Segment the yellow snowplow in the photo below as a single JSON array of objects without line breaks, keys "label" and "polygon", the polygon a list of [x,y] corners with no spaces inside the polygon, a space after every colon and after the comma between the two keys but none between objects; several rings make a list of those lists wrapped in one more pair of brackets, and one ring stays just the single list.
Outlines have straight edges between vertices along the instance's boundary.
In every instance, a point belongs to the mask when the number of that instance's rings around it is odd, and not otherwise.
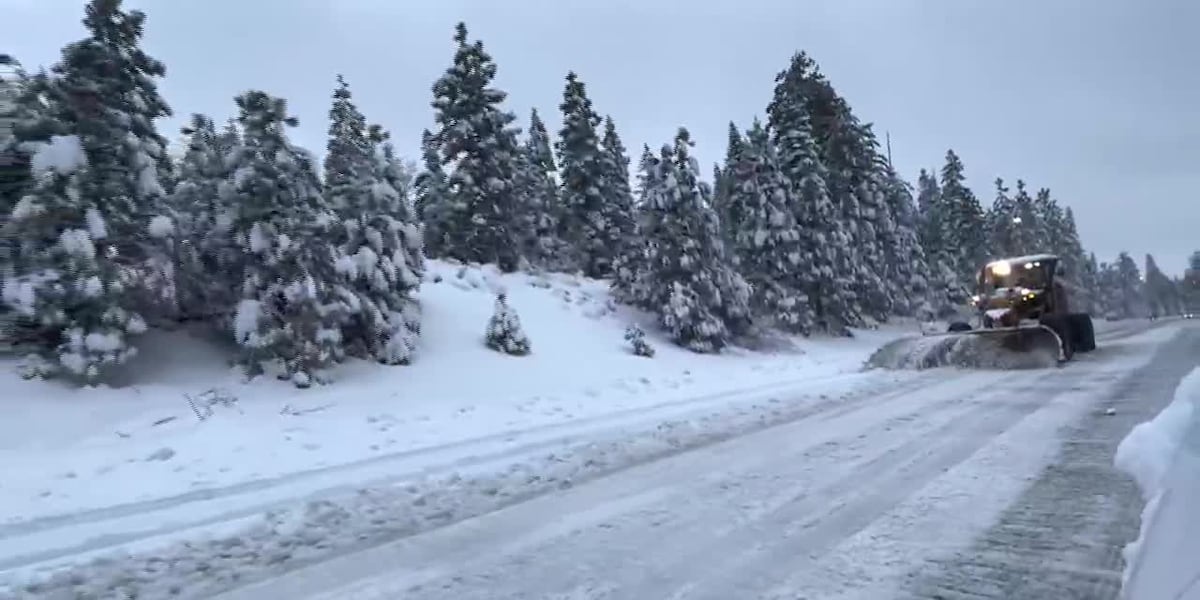
[{"label": "yellow snowplow", "polygon": [[945,332],[897,339],[881,347],[867,361],[867,368],[904,369],[923,369],[947,366],[974,368],[1013,369],[1043,368],[1070,361],[1077,352],[1088,352],[1095,349],[1094,330],[1090,314],[1069,312],[1068,292],[1075,287],[1059,274],[1060,259],[1050,253],[1001,259],[989,263],[982,268],[977,279],[977,291],[970,301],[975,313],[975,324],[963,321],[952,322]]}]

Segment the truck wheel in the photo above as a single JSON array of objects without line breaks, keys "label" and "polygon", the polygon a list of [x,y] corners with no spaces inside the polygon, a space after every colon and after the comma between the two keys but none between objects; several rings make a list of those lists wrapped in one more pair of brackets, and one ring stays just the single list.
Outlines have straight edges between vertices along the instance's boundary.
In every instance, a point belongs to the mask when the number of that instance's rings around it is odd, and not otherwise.
[{"label": "truck wheel", "polygon": [[1047,315],[1040,320],[1041,324],[1053,330],[1059,336],[1062,346],[1062,354],[1063,362],[1072,360],[1075,350],[1075,342],[1071,319],[1066,315]]},{"label": "truck wheel", "polygon": [[1075,313],[1068,316],[1075,339],[1075,350],[1082,353],[1090,352],[1096,349],[1094,326],[1090,315],[1086,313]]}]

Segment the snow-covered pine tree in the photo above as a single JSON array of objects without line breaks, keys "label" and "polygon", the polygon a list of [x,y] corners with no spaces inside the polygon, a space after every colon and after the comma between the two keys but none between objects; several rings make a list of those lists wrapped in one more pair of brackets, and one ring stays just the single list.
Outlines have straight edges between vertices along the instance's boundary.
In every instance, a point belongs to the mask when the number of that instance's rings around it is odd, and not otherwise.
[{"label": "snow-covered pine tree", "polygon": [[886,193],[887,185],[886,160],[879,151],[879,144],[870,124],[860,124],[847,108],[847,120],[855,124],[850,149],[855,153],[849,162],[850,177],[859,208],[860,222],[859,242],[864,250],[859,259],[865,261],[866,271],[860,275],[859,286],[864,308],[876,322],[886,322],[896,309],[896,299],[893,295],[893,286],[889,280],[897,252],[897,234],[894,216],[887,203]]},{"label": "snow-covered pine tree", "polygon": [[585,85],[573,71],[567,75],[560,109],[564,118],[557,145],[561,180],[561,196],[565,212],[562,224],[562,236],[577,254],[579,267],[587,277],[605,277],[610,274],[619,235],[610,229],[610,208],[606,205],[611,194],[604,188],[607,183],[603,152],[599,130],[601,120],[587,95]]},{"label": "snow-covered pine tree", "polygon": [[385,364],[409,364],[416,347],[419,322],[414,295],[422,279],[421,231],[412,219],[398,174],[392,172],[395,163],[382,148],[388,136],[378,127],[370,127],[355,104],[345,79],[339,76],[330,113],[331,119],[325,164],[325,199],[337,213],[339,223],[333,238],[337,244],[337,270],[343,276],[342,287],[336,291],[349,307],[341,332],[344,349],[352,356],[372,359]]},{"label": "snow-covered pine tree", "polygon": [[[19,149],[18,140],[11,129],[38,122],[42,108],[35,95],[30,93],[31,81],[30,77],[17,60],[9,55],[0,54],[0,101],[0,132],[0,216],[7,218],[20,197],[24,195],[33,183],[28,167],[27,155]],[[6,239],[0,234],[0,248],[5,248]],[[42,137],[26,135],[26,139]]]},{"label": "snow-covered pine tree", "polygon": [[1161,271],[1152,255],[1146,253],[1145,258],[1144,283],[1144,296],[1151,315],[1158,316],[1177,314],[1181,311],[1179,292],[1171,278]]},{"label": "snow-covered pine tree", "polygon": [[[36,101],[35,122],[18,123],[15,134],[28,150],[37,152],[34,168],[42,175],[27,199],[18,202],[11,217],[18,239],[14,260],[15,278],[5,287],[20,286],[24,313],[40,332],[35,337],[44,341],[43,350],[74,374],[95,379],[103,365],[116,363],[131,355],[125,335],[146,328],[140,312],[150,311],[149,317],[172,310],[174,278],[167,255],[167,243],[158,236],[172,234],[173,224],[165,212],[163,177],[171,169],[165,141],[155,130],[154,119],[171,115],[168,107],[157,92],[155,80],[165,74],[164,66],[139,48],[146,15],[139,11],[122,11],[120,0],[93,0],[85,6],[86,37],[63,48],[60,62],[29,81],[27,99]],[[37,161],[62,167],[60,171],[38,167]]]},{"label": "snow-covered pine tree", "polygon": [[1051,251],[1050,247],[1041,244],[1048,242],[1041,216],[1028,192],[1024,181],[1019,178],[1016,182],[1016,191],[1012,199],[1014,224],[1011,255],[1032,255]]},{"label": "snow-covered pine tree", "polygon": [[903,316],[922,316],[928,318],[934,314],[930,282],[932,275],[930,266],[919,239],[919,219],[909,184],[902,179],[889,163],[886,168],[885,198],[895,226],[892,252],[888,256],[887,280],[891,286],[891,294],[894,301],[894,313]]},{"label": "snow-covered pine tree", "polygon": [[1200,250],[1191,254],[1188,261],[1188,266],[1185,270],[1181,283],[1181,299],[1184,304],[1184,310],[1190,313],[1200,312]]},{"label": "snow-covered pine tree", "polygon": [[630,343],[632,353],[637,356],[649,358],[653,358],[655,354],[655,349],[645,340],[645,333],[637,324],[632,324],[627,327],[623,338]]},{"label": "snow-covered pine tree", "polygon": [[1081,256],[1066,247],[1064,213],[1062,208],[1052,196],[1048,188],[1040,188],[1031,202],[1034,221],[1031,234],[1038,252],[1049,252],[1060,255],[1069,263],[1073,270],[1077,267],[1077,263]]},{"label": "snow-covered pine tree", "polygon": [[819,275],[806,260],[811,252],[812,242],[804,238],[796,217],[799,210],[788,179],[783,175],[773,144],[761,122],[756,119],[746,134],[745,141],[726,175],[729,188],[728,206],[737,208],[742,217],[737,230],[733,232],[732,254],[738,259],[739,271],[752,288],[751,303],[756,313],[788,331],[808,335],[815,319],[804,290],[810,288]]},{"label": "snow-covered pine tree", "polygon": [[732,189],[733,185],[731,175],[735,165],[740,158],[741,150],[745,142],[739,129],[734,122],[730,122],[729,127],[727,147],[724,163],[714,167],[714,207],[721,222],[723,239],[731,246],[737,232],[740,228],[742,217],[737,206],[732,204]]},{"label": "snow-covered pine tree", "polygon": [[34,155],[34,188],[18,202],[10,217],[15,241],[14,276],[6,280],[2,296],[15,314],[21,338],[37,343],[39,353],[29,356],[24,373],[27,377],[59,374],[95,380],[106,366],[122,363],[137,352],[128,342],[128,335],[141,333],[147,328],[144,319],[132,309],[126,278],[104,241],[107,237],[102,215],[83,193],[90,175],[86,154],[78,136],[57,136]]},{"label": "snow-covered pine tree", "polygon": [[917,189],[917,207],[920,223],[919,234],[922,247],[928,256],[939,256],[945,254],[944,239],[945,219],[947,211],[942,201],[940,189],[936,176],[930,174],[926,169],[921,169],[918,176]]},{"label": "snow-covered pine tree", "polygon": [[165,74],[164,64],[146,54],[139,45],[144,30],[145,14],[137,10],[123,11],[121,0],[92,0],[86,5],[84,22],[88,36],[63,48],[61,61],[52,68],[50,77],[40,77],[42,95],[48,106],[47,116],[64,124],[71,134],[80,136],[89,164],[81,190],[103,217],[108,234],[103,244],[116,250],[121,262],[139,270],[147,257],[159,254],[160,243],[148,240],[146,229],[150,219],[164,210],[165,191],[160,181],[170,169],[165,140],[156,130],[154,120],[172,115],[169,107],[158,93],[156,80]]},{"label": "snow-covered pine tree", "polygon": [[[811,57],[802,52],[793,55],[789,68],[777,75],[773,99],[767,110],[772,129],[787,131],[786,117],[793,104],[801,105],[810,122],[811,137],[816,143],[819,159],[825,171],[824,181],[829,196],[837,209],[842,230],[849,240],[845,252],[851,257],[842,273],[848,280],[855,296],[852,311],[856,318],[852,325],[862,325],[864,315],[883,320],[890,309],[890,299],[880,270],[885,263],[878,235],[886,215],[879,209],[882,205],[877,175],[878,145],[869,127],[860,122]],[[786,153],[780,146],[781,157]]]},{"label": "snow-covered pine tree", "polygon": [[1094,316],[1101,316],[1105,311],[1102,299],[1101,278],[1100,266],[1094,253],[1088,253],[1079,273],[1079,283],[1083,292],[1082,307]]},{"label": "snow-covered pine tree", "polygon": [[211,119],[201,114],[194,114],[189,125],[182,130],[185,149],[178,162],[176,186],[169,198],[170,207],[176,218],[176,236],[177,302],[180,318],[187,320],[204,320],[223,317],[219,311],[231,309],[237,302],[236,280],[231,280],[220,266],[237,261],[229,255],[231,248],[228,238],[228,208],[220,200],[220,184],[231,174],[225,163],[231,149],[226,144],[237,139],[223,140]]},{"label": "snow-covered pine tree", "polygon": [[304,388],[321,379],[323,371],[344,357],[341,330],[350,306],[338,293],[341,276],[337,271],[336,218],[322,195],[312,156],[289,143],[285,129],[298,123],[287,114],[285,101],[259,91],[248,91],[237,98],[243,143],[231,155],[230,166],[234,176],[222,184],[221,196],[231,209],[231,239],[240,250],[240,263],[228,267],[238,277],[241,296],[233,323],[233,333],[243,352],[238,360],[249,376],[261,373],[268,364],[281,367],[281,376]]},{"label": "snow-covered pine tree", "polygon": [[1111,274],[1112,309],[1120,316],[1124,318],[1130,318],[1143,314],[1145,307],[1145,303],[1142,293],[1142,287],[1143,279],[1137,264],[1127,252],[1121,252],[1113,266]]},{"label": "snow-covered pine tree", "polygon": [[[845,230],[842,217],[826,186],[827,174],[821,161],[805,103],[784,90],[777,88],[776,100],[769,110],[771,130],[781,169],[791,186],[796,199],[796,217],[802,238],[808,245],[804,262],[813,274],[803,290],[814,313],[816,326],[833,335],[849,335],[849,327],[863,324],[862,314],[853,287],[853,274],[857,267],[850,234]],[[780,86],[788,85],[784,78]]]},{"label": "snow-covered pine tree", "polygon": [[367,136],[368,128],[365,117],[352,102],[352,94],[344,77],[340,74],[336,76],[337,86],[333,93],[333,100],[329,115],[328,139],[324,161],[324,191],[326,200],[332,208],[342,213],[357,203],[359,190],[365,188],[370,179],[369,142]]},{"label": "snow-covered pine tree", "polygon": [[457,47],[452,65],[433,85],[435,120],[439,126],[431,140],[440,154],[440,165],[448,173],[446,194],[437,205],[430,204],[431,198],[425,197],[425,216],[436,215],[436,220],[426,220],[427,226],[436,239],[426,241],[432,256],[442,256],[468,262],[496,264],[503,271],[514,271],[521,263],[519,232],[514,230],[519,195],[515,193],[520,151],[516,131],[511,125],[517,117],[500,107],[508,94],[491,86],[498,68],[481,41],[468,42],[466,25],[459,22],[454,38]]},{"label": "snow-covered pine tree", "polygon": [[922,169],[919,174],[917,199],[919,223],[918,230],[919,238],[929,266],[929,282],[934,315],[939,318],[949,317],[968,300],[969,294],[957,272],[956,252],[947,244],[947,230],[950,211],[944,201],[936,175]]},{"label": "snow-covered pine tree", "polygon": [[506,295],[500,292],[496,299],[493,315],[490,317],[485,335],[485,344],[490,349],[510,355],[517,356],[529,355],[531,351],[531,342],[522,327],[518,316],[514,309],[508,305]]},{"label": "snow-covered pine tree", "polygon": [[942,201],[946,211],[945,239],[956,272],[961,282],[970,282],[974,280],[979,268],[986,260],[990,254],[987,244],[984,214],[979,202],[972,191],[966,187],[963,163],[953,150],[947,150],[946,163],[942,168],[940,185]]},{"label": "snow-covered pine tree", "polygon": [[1015,229],[1018,225],[1016,220],[1015,206],[1009,194],[1009,189],[1002,178],[997,177],[994,183],[996,190],[996,196],[991,207],[985,215],[989,246],[989,257],[994,258],[1016,255],[1015,248],[1016,233]]},{"label": "snow-covered pine tree", "polygon": [[609,249],[610,259],[609,275],[614,274],[619,257],[627,255],[642,244],[637,232],[635,202],[629,174],[630,161],[627,151],[616,130],[615,124],[610,115],[604,119],[604,132],[601,141],[601,167],[603,175],[602,191],[605,197],[604,214],[607,234],[613,243],[613,247]]},{"label": "snow-covered pine tree", "polygon": [[749,289],[745,282],[732,268],[721,242],[718,219],[711,206],[711,190],[698,178],[699,166],[689,151],[692,145],[689,132],[681,127],[673,146],[665,146],[657,163],[657,173],[647,182],[646,219],[643,230],[650,240],[645,281],[649,282],[642,306],[657,313],[661,324],[676,343],[697,352],[717,352],[729,343],[730,337],[749,328]]},{"label": "snow-covered pine tree", "polygon": [[643,145],[643,151],[639,160],[637,194],[635,205],[637,243],[621,249],[622,253],[614,260],[614,271],[611,289],[615,298],[624,303],[645,307],[651,306],[651,294],[655,285],[651,278],[649,255],[652,243],[660,233],[661,223],[653,196],[661,192],[661,170],[658,157],[654,156],[647,145]]},{"label": "snow-covered pine tree", "polygon": [[444,257],[450,240],[445,231],[451,224],[450,219],[456,212],[453,206],[446,174],[442,167],[440,153],[435,139],[431,131],[425,130],[422,134],[422,169],[414,179],[415,212],[417,218],[423,227],[425,255],[432,257]]},{"label": "snow-covered pine tree", "polygon": [[558,225],[562,217],[563,210],[559,197],[558,185],[555,179],[557,170],[549,135],[536,109],[531,110],[529,130],[521,155],[520,178],[520,192],[524,199],[523,223],[520,228],[523,240],[523,254],[533,265],[554,270],[567,270],[570,265],[569,250],[559,236]]}]

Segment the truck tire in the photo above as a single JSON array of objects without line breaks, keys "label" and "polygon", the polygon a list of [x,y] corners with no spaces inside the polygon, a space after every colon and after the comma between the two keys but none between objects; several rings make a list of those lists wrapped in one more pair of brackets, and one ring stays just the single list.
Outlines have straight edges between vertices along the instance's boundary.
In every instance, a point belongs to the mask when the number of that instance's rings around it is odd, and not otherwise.
[{"label": "truck tire", "polygon": [[1075,350],[1082,353],[1092,352],[1096,349],[1094,326],[1090,315],[1086,313],[1077,313],[1069,315],[1068,319],[1071,323],[1071,329],[1074,334]]},{"label": "truck tire", "polygon": [[1072,360],[1075,352],[1075,336],[1072,325],[1072,321],[1068,315],[1046,315],[1040,320],[1041,324],[1053,330],[1059,336],[1062,346],[1062,362],[1066,362]]},{"label": "truck tire", "polygon": [[971,331],[972,329],[971,325],[968,323],[960,321],[956,321],[949,324],[948,328],[948,332],[960,332]]}]

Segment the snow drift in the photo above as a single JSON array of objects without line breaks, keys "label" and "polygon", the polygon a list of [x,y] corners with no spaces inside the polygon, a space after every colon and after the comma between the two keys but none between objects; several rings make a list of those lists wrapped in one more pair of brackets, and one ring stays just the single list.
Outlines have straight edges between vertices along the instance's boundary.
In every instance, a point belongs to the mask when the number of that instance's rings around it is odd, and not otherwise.
[{"label": "snow drift", "polygon": [[1195,507],[1200,505],[1200,426],[1200,367],[1181,380],[1171,403],[1154,419],[1136,426],[1120,444],[1114,460],[1115,466],[1136,479],[1146,501],[1139,537],[1125,548],[1124,596],[1129,600],[1200,600],[1200,519],[1196,518]]}]

